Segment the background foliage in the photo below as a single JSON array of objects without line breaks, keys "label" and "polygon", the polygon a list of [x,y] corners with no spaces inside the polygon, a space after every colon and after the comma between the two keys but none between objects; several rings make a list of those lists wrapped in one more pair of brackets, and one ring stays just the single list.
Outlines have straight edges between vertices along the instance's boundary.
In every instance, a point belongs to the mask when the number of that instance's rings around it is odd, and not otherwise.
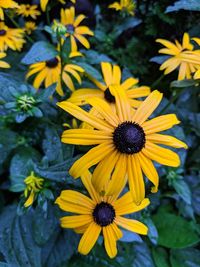
[{"label": "background foliage", "polygon": [[[60,141],[60,136],[63,129],[62,123],[71,123],[71,118],[56,108],[55,102],[61,100],[56,93],[54,98],[49,98],[55,90],[55,86],[36,92],[34,88],[25,82],[25,75],[28,65],[43,60],[47,60],[55,56],[56,52],[54,48],[50,43],[50,37],[44,27],[47,23],[45,15],[41,16],[39,26],[33,35],[34,44],[28,41],[21,53],[8,52],[8,61],[12,66],[11,70],[1,71],[0,76],[0,176],[0,267],[72,267],[81,265],[83,267],[93,266],[162,267],[200,267],[200,261],[199,243],[200,239],[200,132],[199,86],[189,81],[178,82],[174,73],[164,77],[159,70],[159,64],[163,60],[158,54],[159,45],[155,43],[155,38],[162,38],[170,40],[181,39],[184,32],[188,32],[193,36],[200,36],[200,4],[198,0],[163,1],[147,0],[136,0],[136,16],[124,18],[119,13],[112,11],[107,8],[112,1],[103,0],[87,1],[77,1],[77,11],[86,13],[88,17],[87,22],[96,35],[91,39],[92,47],[87,51],[82,50],[86,57],[76,61],[90,74],[99,79],[99,62],[104,61],[117,62],[124,70],[123,76],[127,77],[130,73],[140,79],[141,84],[149,85],[153,89],[158,89],[164,93],[165,99],[157,111],[164,113],[175,112],[182,122],[181,127],[175,127],[172,134],[185,141],[189,146],[188,151],[180,150],[182,165],[178,169],[158,166],[161,181],[158,194],[148,195],[151,201],[149,208],[137,215],[149,228],[148,237],[141,238],[140,236],[124,231],[124,236],[118,244],[119,255],[112,261],[105,254],[101,239],[92,251],[87,257],[77,254],[77,247],[79,236],[72,231],[61,229],[59,225],[60,210],[53,203],[62,190],[67,188],[83,190],[80,180],[74,180],[67,171],[76,158],[83,154],[83,148],[70,145],[63,145]],[[33,171],[40,177],[45,178],[45,187],[38,196],[37,200],[32,207],[25,210],[23,192],[25,188],[24,180]],[[34,97],[35,102],[30,112],[24,112],[16,106],[16,100],[23,92]],[[54,9],[54,17],[59,16],[59,12]],[[90,83],[85,77],[83,84]]]}]

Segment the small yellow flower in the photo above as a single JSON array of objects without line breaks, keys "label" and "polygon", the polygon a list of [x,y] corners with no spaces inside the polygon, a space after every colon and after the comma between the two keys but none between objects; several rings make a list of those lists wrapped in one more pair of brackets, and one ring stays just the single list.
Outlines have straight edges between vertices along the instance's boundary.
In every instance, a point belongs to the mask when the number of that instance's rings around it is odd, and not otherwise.
[{"label": "small yellow flower", "polygon": [[138,79],[131,77],[127,79],[122,82],[121,79],[122,74],[119,65],[113,65],[108,62],[101,62],[101,68],[103,76],[103,83],[98,81],[94,78],[89,76],[89,77],[93,82],[97,88],[84,88],[74,91],[68,101],[77,105],[84,105],[87,103],[87,99],[93,97],[97,97],[103,99],[114,108],[115,102],[115,98],[111,93],[109,88],[114,85],[120,85],[126,94],[132,107],[137,109],[142,102],[136,98],[145,97],[150,94],[150,88],[147,86],[138,86]]},{"label": "small yellow flower", "polygon": [[114,2],[114,3],[109,5],[108,7],[117,10],[115,11],[119,11],[124,12],[133,16],[134,15],[134,11],[136,7],[134,1],[132,0],[120,0],[120,2]]},{"label": "small yellow flower", "polygon": [[148,228],[142,223],[136,220],[126,218],[122,216],[128,214],[140,211],[149,205],[149,200],[146,198],[137,206],[133,203],[130,192],[125,193],[122,197],[118,198],[122,188],[114,195],[108,197],[99,195],[95,190],[91,182],[91,174],[87,171],[82,177],[82,181],[90,196],[90,198],[76,191],[70,190],[66,190],[62,191],[60,196],[57,198],[56,202],[63,211],[75,213],[79,215],[68,216],[62,217],[60,221],[63,228],[69,228],[73,229],[78,233],[83,234],[79,243],[78,250],[81,254],[86,255],[89,253],[95,244],[101,232],[103,233],[104,243],[106,251],[110,258],[114,258],[117,253],[117,241],[124,235],[119,227],[122,227],[137,234],[147,235]]},{"label": "small yellow flower", "polygon": [[35,195],[41,190],[43,185],[44,179],[39,177],[35,176],[34,172],[32,171],[30,175],[24,181],[26,187],[24,191],[24,195],[27,200],[26,201],[24,204],[25,207],[28,207],[32,205],[34,201]]},{"label": "small yellow flower", "polygon": [[73,7],[68,8],[70,9],[61,9],[61,22],[64,26],[65,25],[67,32],[65,35],[66,37],[70,37],[71,43],[71,47],[73,52],[78,50],[77,47],[77,41],[79,41],[85,48],[89,49],[90,47],[90,45],[88,41],[84,35],[88,35],[92,36],[94,35],[92,31],[86,26],[79,26],[82,21],[86,18],[86,16],[82,14],[78,15],[75,19],[75,8]]},{"label": "small yellow flower", "polygon": [[[57,83],[56,90],[59,95],[63,96],[64,94],[61,83],[61,66],[60,57],[58,56],[56,57],[51,59],[47,61],[41,62],[36,63],[31,65],[27,74],[26,78],[28,78],[33,75],[33,74],[38,73],[34,80],[33,85],[37,90],[41,85],[44,80],[45,89],[54,83]],[[71,63],[67,63],[63,68],[62,79],[65,84],[71,91],[75,91],[74,83],[71,77],[71,76],[75,78],[80,85],[82,81],[80,74],[84,72],[83,68],[75,64]],[[74,57],[73,53],[72,52],[69,58]],[[76,52],[75,55],[76,57]]]},{"label": "small yellow flower", "polygon": [[34,19],[37,19],[37,15],[38,17],[41,13],[38,9],[37,11],[38,6],[36,5],[25,4],[22,4],[18,6],[20,7],[16,10],[16,12],[18,15],[22,15],[24,17],[29,17],[29,16]]},{"label": "small yellow flower", "polygon": [[27,21],[26,23],[25,21],[25,27],[24,27],[26,32],[28,32],[26,33],[30,35],[34,30],[36,30],[37,27],[35,22],[31,21]]},{"label": "small yellow flower", "polygon": [[16,29],[10,28],[7,26],[6,26],[4,22],[0,22],[0,51],[5,51],[9,48],[13,50],[16,50],[21,51],[22,48],[24,43],[25,43],[24,36],[24,29]]},{"label": "small yellow flower", "polygon": [[[40,0],[40,3],[42,11],[45,11],[46,9],[47,3],[48,5],[49,0]],[[62,4],[65,4],[66,2],[66,0],[56,0],[58,1]],[[76,2],[76,0],[70,0],[71,2],[75,4]]]},{"label": "small yellow flower", "polygon": [[[10,66],[7,62],[0,60],[0,68],[10,68]],[[4,58],[5,56],[6,58],[6,53],[0,52],[0,59]]]},{"label": "small yellow flower", "polygon": [[196,70],[200,68],[200,50],[194,50],[194,47],[191,42],[190,37],[188,33],[184,33],[183,37],[182,44],[175,40],[175,44],[167,40],[161,39],[157,39],[156,42],[158,42],[165,46],[166,47],[161,49],[160,48],[159,53],[165,54],[170,56],[170,58],[165,61],[160,67],[160,70],[165,70],[164,73],[166,75],[170,73],[176,69],[179,68],[178,80],[189,79],[191,78],[191,74],[195,72]]},{"label": "small yellow flower", "polygon": [[3,20],[4,20],[4,14],[3,9],[11,8],[14,9],[12,8],[17,8],[18,6],[18,5],[15,1],[11,0],[0,0],[0,19]]},{"label": "small yellow flower", "polygon": [[[159,177],[152,160],[167,166],[178,167],[180,163],[179,155],[169,149],[163,147],[162,145],[169,146],[176,148],[188,148],[185,143],[171,136],[158,133],[171,128],[175,125],[180,123],[175,114],[169,114],[160,116],[150,119],[149,118],[162,100],[162,94],[155,90],[145,99],[136,111],[133,110],[127,96],[124,91],[120,86],[112,86],[110,89],[116,100],[116,109],[113,111],[109,104],[100,98],[94,97],[87,100],[90,105],[102,116],[100,118],[67,101],[60,102],[57,105],[76,118],[87,123],[93,127],[92,129],[70,129],[63,132],[61,141],[66,144],[83,145],[95,145],[88,152],[74,163],[68,172],[75,178],[79,177],[92,166],[96,166],[93,173],[92,182],[95,188],[99,192],[106,192],[113,195],[112,188],[116,188],[122,184],[125,184],[128,178],[130,191],[136,203],[140,203],[144,198],[145,194],[145,186],[143,177],[143,173],[153,184],[152,192],[158,191]],[[112,173],[112,179],[109,178]],[[115,187],[111,186],[115,183]]]}]

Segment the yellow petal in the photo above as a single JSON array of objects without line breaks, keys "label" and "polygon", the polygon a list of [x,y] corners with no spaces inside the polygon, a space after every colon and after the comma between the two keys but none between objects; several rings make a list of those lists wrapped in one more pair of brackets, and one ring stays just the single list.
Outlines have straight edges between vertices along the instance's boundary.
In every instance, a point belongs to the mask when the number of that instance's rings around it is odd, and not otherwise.
[{"label": "yellow petal", "polygon": [[90,195],[93,200],[97,203],[101,202],[100,201],[100,198],[96,191],[95,190],[93,186],[91,181],[92,177],[91,173],[89,171],[85,171],[83,175],[81,175],[81,178],[82,182]]},{"label": "yellow petal", "polygon": [[78,39],[78,40],[85,48],[89,49],[90,47],[90,45],[88,41],[84,36],[79,34],[75,34],[76,39]]},{"label": "yellow petal", "polygon": [[121,70],[119,66],[118,65],[114,65],[113,68],[113,76],[112,74],[113,77],[112,84],[116,85],[120,85],[121,77]]},{"label": "yellow petal", "polygon": [[92,222],[87,229],[83,235],[80,241],[78,248],[78,250],[81,254],[86,255],[90,252],[97,240],[101,231],[101,227],[94,222]]},{"label": "yellow petal", "polygon": [[147,157],[158,162],[159,163],[167,166],[178,167],[180,164],[180,159],[178,155],[174,152],[168,149],[161,147],[149,142],[146,142],[145,147],[142,151],[146,157]]},{"label": "yellow petal", "polygon": [[151,135],[147,135],[146,138],[147,140],[152,142],[156,144],[161,144],[174,147],[177,148],[183,148],[187,149],[188,147],[185,143],[174,137],[168,135],[156,134],[149,134]]},{"label": "yellow petal", "polygon": [[103,230],[104,242],[105,248],[107,253],[110,258],[114,258],[116,256],[117,252],[116,242],[115,233],[112,228],[111,225],[107,225],[109,226],[103,227]]},{"label": "yellow petal", "polygon": [[71,175],[75,178],[77,178],[79,177],[87,170],[92,166],[97,164],[98,163],[103,159],[110,153],[113,151],[113,144],[109,143],[110,142],[106,142],[104,143],[99,145],[89,150],[89,152],[88,152],[78,160],[75,162],[69,171],[70,175]]},{"label": "yellow petal", "polygon": [[74,228],[79,227],[86,224],[87,223],[92,223],[93,219],[92,215],[77,215],[73,216],[67,216],[63,217],[60,219],[61,225],[61,227],[66,228]]},{"label": "yellow petal", "polygon": [[66,100],[74,104],[79,106],[81,105],[85,105],[87,103],[87,99],[93,97],[103,98],[103,92],[100,90],[95,89],[91,89],[83,88],[85,89],[80,89],[73,92],[70,98]]},{"label": "yellow petal", "polygon": [[76,27],[87,17],[85,15],[81,14],[78,16],[77,15],[77,19],[76,17],[74,24],[74,27]]},{"label": "yellow petal", "polygon": [[171,128],[175,125],[180,123],[180,122],[177,118],[175,114],[169,114],[165,115],[159,116],[143,123],[142,127],[145,132],[146,135],[152,134],[158,132],[166,130]]},{"label": "yellow petal", "polygon": [[104,79],[107,86],[107,87],[112,84],[113,77],[112,72],[112,65],[110,63],[106,62],[102,62],[101,65],[101,67]]},{"label": "yellow petal", "polygon": [[127,90],[131,88],[138,83],[139,80],[131,77],[127,79],[121,84],[121,87],[125,90]]},{"label": "yellow petal", "polygon": [[128,230],[139,234],[146,235],[147,235],[148,229],[144,224],[136,220],[129,219],[121,217],[122,216],[117,216],[115,220],[116,224]]},{"label": "yellow petal", "polygon": [[136,111],[133,116],[132,120],[139,124],[142,124],[153,112],[157,107],[161,101],[163,96],[163,94],[156,90],[155,90],[147,97]]}]

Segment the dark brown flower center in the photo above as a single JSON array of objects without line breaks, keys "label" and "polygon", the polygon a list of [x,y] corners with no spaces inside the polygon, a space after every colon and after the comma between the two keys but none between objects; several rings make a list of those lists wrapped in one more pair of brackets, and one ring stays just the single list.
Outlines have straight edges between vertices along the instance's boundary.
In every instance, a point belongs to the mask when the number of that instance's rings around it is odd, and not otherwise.
[{"label": "dark brown flower center", "polygon": [[142,127],[136,123],[127,121],[128,122],[122,122],[124,123],[118,125],[113,134],[113,141],[118,151],[122,153],[131,154],[137,153],[142,150],[142,149],[145,145],[146,140],[144,131]]},{"label": "dark brown flower center", "polygon": [[74,33],[74,29],[75,29],[73,25],[71,24],[67,24],[69,25],[66,25],[67,32],[70,34],[73,34]]},{"label": "dark brown flower center", "polygon": [[58,60],[56,57],[51,59],[47,61],[46,62],[46,66],[50,68],[55,68],[58,64]]},{"label": "dark brown flower center", "polygon": [[108,87],[104,92],[104,96],[106,100],[110,103],[115,103],[115,98],[111,93]]},{"label": "dark brown flower center", "polygon": [[94,210],[92,216],[93,214],[94,221],[99,225],[103,227],[104,226],[106,226],[110,224],[114,221],[115,217],[115,211],[112,205],[106,202],[102,202],[98,204],[97,204]]},{"label": "dark brown flower center", "polygon": [[1,30],[0,31],[0,36],[4,36],[6,33],[7,32],[3,29]]}]

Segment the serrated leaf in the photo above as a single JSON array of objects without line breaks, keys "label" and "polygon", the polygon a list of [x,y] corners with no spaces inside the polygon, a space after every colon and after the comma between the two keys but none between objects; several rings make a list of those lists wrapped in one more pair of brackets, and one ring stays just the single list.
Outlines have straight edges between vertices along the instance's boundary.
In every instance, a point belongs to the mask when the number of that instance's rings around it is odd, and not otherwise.
[{"label": "serrated leaf", "polygon": [[166,13],[171,12],[182,10],[183,10],[200,11],[200,1],[198,0],[178,0],[180,1],[176,1],[173,5],[167,7],[166,11],[165,11]]},{"label": "serrated leaf", "polygon": [[179,250],[171,250],[170,256],[170,260],[172,265],[172,267],[199,267],[200,265],[200,252],[198,249],[190,248],[189,249]]},{"label": "serrated leaf", "polygon": [[189,222],[183,218],[179,216],[165,212],[159,210],[157,214],[153,216],[153,220],[157,228],[159,236],[158,240],[158,244],[165,247],[170,248],[184,248],[189,247],[198,243],[200,239],[194,229],[194,224],[193,222]]},{"label": "serrated leaf", "polygon": [[43,41],[39,41],[39,42],[34,43],[30,50],[28,52],[22,60],[21,63],[27,65],[33,64],[35,63],[49,60],[57,56],[58,55],[58,51],[50,44],[47,42]]}]

